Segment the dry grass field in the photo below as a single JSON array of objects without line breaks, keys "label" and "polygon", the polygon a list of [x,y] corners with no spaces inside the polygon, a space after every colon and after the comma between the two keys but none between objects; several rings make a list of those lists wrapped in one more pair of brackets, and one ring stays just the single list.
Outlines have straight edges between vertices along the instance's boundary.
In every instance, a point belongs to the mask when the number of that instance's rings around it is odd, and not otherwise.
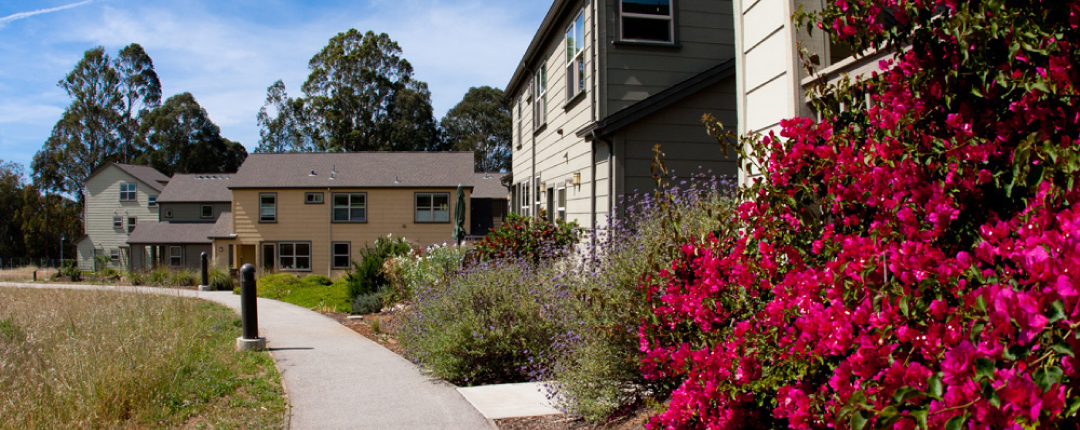
[{"label": "dry grass field", "polygon": [[0,269],[0,282],[32,282],[35,270],[37,273],[37,279],[40,281],[48,279],[58,273],[57,269],[47,268],[39,268],[32,266],[14,269]]}]

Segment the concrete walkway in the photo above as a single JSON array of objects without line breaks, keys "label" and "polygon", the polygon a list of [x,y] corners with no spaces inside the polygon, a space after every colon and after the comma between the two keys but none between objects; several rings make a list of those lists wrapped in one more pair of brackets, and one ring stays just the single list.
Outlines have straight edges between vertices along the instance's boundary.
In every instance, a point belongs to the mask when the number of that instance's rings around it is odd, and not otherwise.
[{"label": "concrete walkway", "polygon": [[[260,335],[267,339],[267,345],[281,372],[291,407],[290,430],[350,429],[493,429],[494,425],[479,412],[451,384],[422,375],[418,367],[403,358],[321,314],[291,304],[261,298],[257,300]],[[100,287],[76,285],[0,283],[0,287],[98,289],[166,294],[204,298],[240,310],[240,297],[229,292],[205,292],[137,287]]]}]

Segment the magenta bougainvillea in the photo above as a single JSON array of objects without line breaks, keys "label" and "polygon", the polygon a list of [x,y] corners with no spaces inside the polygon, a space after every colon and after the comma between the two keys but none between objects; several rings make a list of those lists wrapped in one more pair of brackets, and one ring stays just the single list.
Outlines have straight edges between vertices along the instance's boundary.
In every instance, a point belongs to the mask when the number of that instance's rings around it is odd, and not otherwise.
[{"label": "magenta bougainvillea", "polygon": [[891,49],[897,53],[876,74],[843,86],[817,89],[822,121],[799,118],[783,121],[781,134],[744,139],[738,147],[746,160],[760,165],[764,173],[749,187],[736,216],[743,227],[738,234],[706,237],[682,247],[682,258],[646,285],[654,310],[639,331],[646,375],[675,382],[668,408],[650,421],[651,428],[735,429],[742,428],[899,428],[990,429],[1079,428],[1080,390],[1080,205],[1080,1],[833,0],[823,11],[802,18],[854,50]]}]

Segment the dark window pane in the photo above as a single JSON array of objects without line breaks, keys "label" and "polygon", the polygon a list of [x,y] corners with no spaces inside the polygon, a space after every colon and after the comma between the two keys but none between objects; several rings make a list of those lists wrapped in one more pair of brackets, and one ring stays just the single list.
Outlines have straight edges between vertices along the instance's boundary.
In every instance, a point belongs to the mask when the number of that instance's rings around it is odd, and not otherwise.
[{"label": "dark window pane", "polygon": [[295,245],[296,247],[296,256],[310,256],[310,245],[305,243],[300,243]]},{"label": "dark window pane", "polygon": [[623,12],[627,13],[657,15],[670,15],[670,0],[623,0]]},{"label": "dark window pane", "polygon": [[641,40],[667,42],[671,42],[670,20],[660,19],[652,19],[623,17],[623,38],[629,40]]},{"label": "dark window pane", "polygon": [[346,194],[335,194],[334,197],[334,205],[337,206],[347,206],[348,204],[348,195]]},{"label": "dark window pane", "polygon": [[431,207],[431,194],[417,194],[417,207]]},{"label": "dark window pane", "polygon": [[296,257],[296,269],[301,270],[306,270],[310,269],[310,257]]},{"label": "dark window pane", "polygon": [[434,196],[435,207],[441,207],[449,205],[449,194],[439,194]]},{"label": "dark window pane", "polygon": [[334,254],[339,255],[346,255],[346,256],[350,253],[349,248],[349,244],[345,243],[337,243],[333,245],[334,247]]},{"label": "dark window pane", "polygon": [[351,214],[350,221],[365,221],[365,209],[360,208],[358,209],[352,209]]},{"label": "dark window pane", "polygon": [[349,210],[346,208],[334,208],[334,221],[348,221],[348,214]]}]

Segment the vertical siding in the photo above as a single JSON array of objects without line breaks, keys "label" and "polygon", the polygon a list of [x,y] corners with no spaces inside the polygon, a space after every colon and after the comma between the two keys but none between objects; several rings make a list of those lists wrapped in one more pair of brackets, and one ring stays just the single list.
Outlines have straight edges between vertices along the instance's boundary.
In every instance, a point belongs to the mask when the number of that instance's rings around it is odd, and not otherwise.
[{"label": "vertical siding", "polygon": [[[84,232],[88,236],[95,254],[109,255],[109,250],[127,246],[127,217],[135,217],[140,221],[158,220],[158,208],[147,207],[149,197],[157,197],[159,192],[115,166],[109,166],[87,181],[84,214]],[[120,183],[137,183],[136,201],[124,202],[119,201]],[[84,270],[93,270],[93,256],[88,253],[85,245],[80,245],[79,267]],[[113,216],[124,217],[123,228],[113,229]],[[112,263],[113,268],[127,268]]]},{"label": "vertical siding", "polygon": [[610,38],[604,71],[606,84],[606,102],[602,107],[600,116],[604,117],[612,114],[735,56],[732,8],[732,1],[704,0],[672,0],[675,9],[676,43],[672,46],[659,46],[620,41],[619,0],[608,0],[606,11],[609,17],[605,21]]},{"label": "vertical siding", "polygon": [[[365,245],[373,244],[377,238],[386,236],[403,237],[415,244],[422,246],[453,241],[453,213],[456,200],[456,187],[440,189],[364,189],[332,190],[326,197],[324,204],[305,204],[304,192],[326,192],[326,189],[270,190],[233,190],[233,216],[235,244],[248,246],[259,245],[264,242],[311,242],[312,264],[311,273],[333,274],[330,270],[330,242],[350,242],[353,259]],[[330,223],[331,194],[341,192],[367,192],[367,223]],[[414,221],[416,192],[436,192],[449,194],[451,223],[418,223]],[[267,192],[277,193],[277,223],[258,223],[259,206],[258,195]],[[466,229],[469,229],[470,212],[466,206]],[[256,260],[261,265],[261,245]],[[466,202],[469,202],[470,191],[466,189]]]}]

